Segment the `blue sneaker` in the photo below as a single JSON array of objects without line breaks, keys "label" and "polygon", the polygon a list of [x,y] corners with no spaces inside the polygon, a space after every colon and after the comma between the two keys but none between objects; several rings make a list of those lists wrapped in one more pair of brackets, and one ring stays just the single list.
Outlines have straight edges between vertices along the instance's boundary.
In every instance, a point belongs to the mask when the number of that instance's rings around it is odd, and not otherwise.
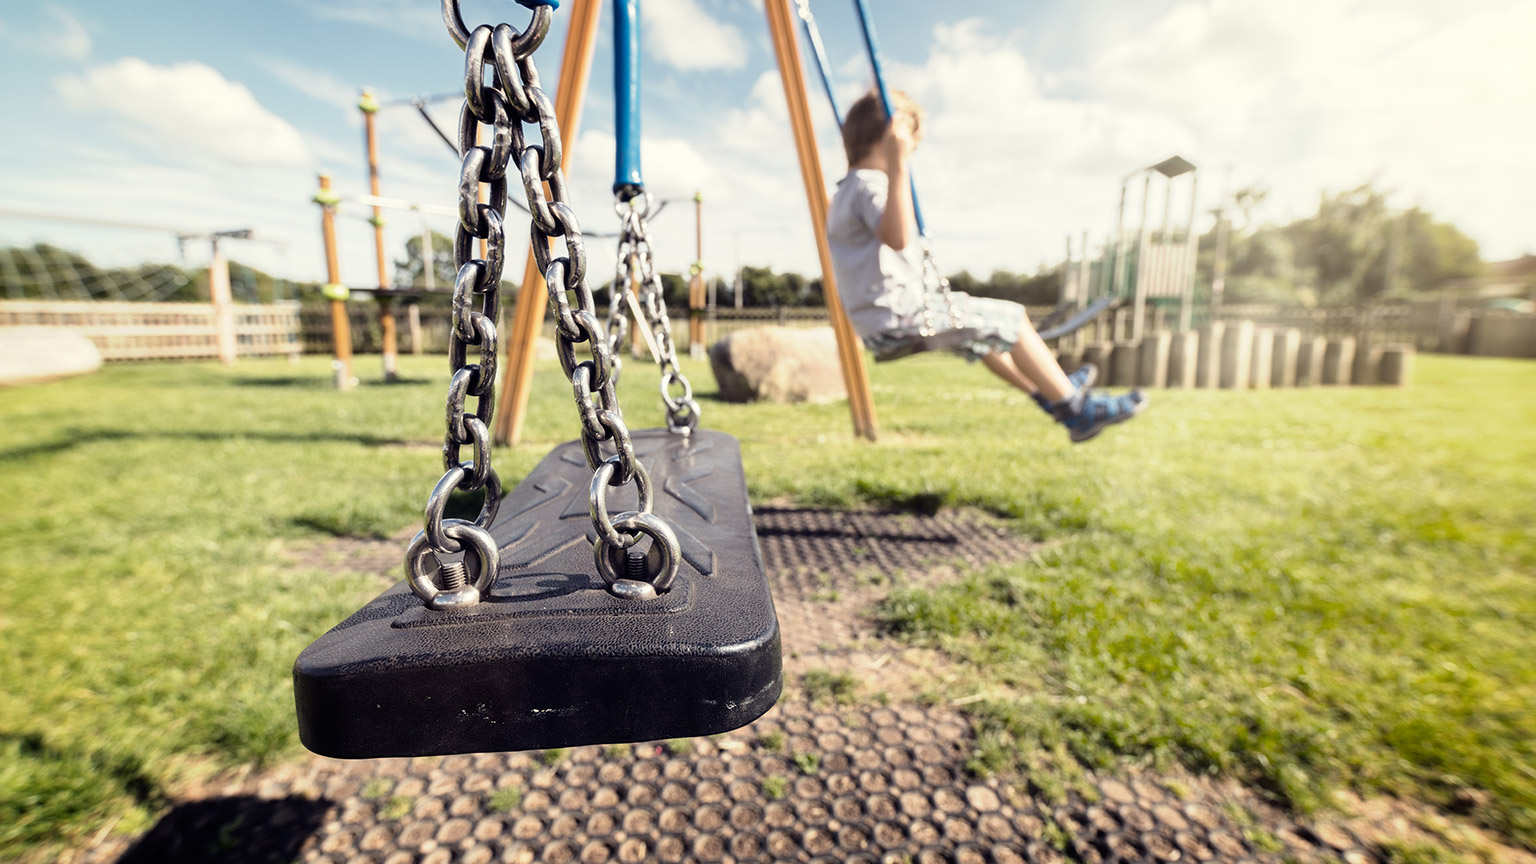
[{"label": "blue sneaker", "polygon": [[1052,406],[1052,413],[1068,429],[1072,442],[1080,443],[1095,437],[1107,426],[1126,421],[1145,410],[1150,402],[1140,389],[1121,395],[1111,395],[1096,391],[1080,390],[1071,397]]},{"label": "blue sneaker", "polygon": [[[1083,363],[1079,368],[1067,376],[1068,380],[1072,383],[1077,392],[1085,391],[1093,385],[1097,377],[1097,366],[1092,363]],[[1035,402],[1048,414],[1054,417],[1055,413],[1051,402],[1038,392],[1031,394]]]},{"label": "blue sneaker", "polygon": [[1094,384],[1097,378],[1097,366],[1090,362],[1085,362],[1076,370],[1067,376],[1069,381],[1079,390],[1086,390]]}]

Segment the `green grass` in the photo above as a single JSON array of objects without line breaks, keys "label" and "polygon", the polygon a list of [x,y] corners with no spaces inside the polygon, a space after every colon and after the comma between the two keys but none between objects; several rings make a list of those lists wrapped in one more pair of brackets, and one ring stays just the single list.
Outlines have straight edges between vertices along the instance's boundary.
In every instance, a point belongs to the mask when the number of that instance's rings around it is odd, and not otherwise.
[{"label": "green grass", "polygon": [[838,705],[847,705],[855,702],[859,687],[859,683],[853,675],[847,672],[835,672],[822,668],[808,670],[802,677],[802,685],[807,697],[811,702]]},{"label": "green grass", "polygon": [[[923,510],[965,503],[1006,516],[1019,532],[1051,541],[1039,562],[992,569],[935,592],[899,592],[883,612],[893,631],[965,661],[953,695],[995,694],[968,707],[981,735],[975,765],[1006,771],[1058,753],[1098,766],[1125,760],[1177,763],[1238,776],[1299,807],[1317,806],[1340,784],[1443,803],[1465,786],[1489,793],[1480,820],[1517,843],[1536,846],[1536,673],[1531,659],[1536,568],[1536,364],[1423,357],[1410,390],[1323,390],[1258,393],[1158,392],[1148,415],[1090,444],[1072,448],[1027,399],[990,381],[982,368],[936,356],[871,367],[883,437],[878,446],[852,440],[846,407],[719,404],[706,364],[682,361],[702,398],[706,424],[740,437],[753,498],[839,506],[874,503]],[[115,365],[90,377],[0,391],[0,682],[0,859],[45,852],[107,825],[147,825],[178,782],[239,763],[267,764],[297,755],[289,672],[298,650],[382,588],[372,576],[301,555],[326,537],[386,538],[414,521],[437,476],[447,366],[443,358],[406,358],[402,371],[416,383],[377,387],[376,358],[359,358],[366,386],[346,395],[330,391],[328,361]],[[496,466],[509,487],[576,426],[568,389],[553,362],[540,365],[523,448],[496,450]],[[635,362],[620,388],[632,427],[660,420],[652,371]]]},{"label": "green grass", "polygon": [[492,812],[506,812],[514,810],[520,806],[523,796],[521,788],[517,786],[507,786],[497,790],[488,798],[487,807]]},{"label": "green grass", "polygon": [[979,735],[979,760],[992,770],[1037,767],[1036,754],[1059,747],[1089,766],[1108,766],[1129,758],[1236,775],[1303,810],[1323,805],[1340,784],[1447,805],[1464,786],[1487,791],[1493,801],[1478,820],[1523,846],[1536,845],[1536,668],[1531,659],[1536,620],[1536,437],[1536,365],[1421,357],[1420,384],[1409,390],[1340,390],[1246,394],[1158,393],[1153,413],[1108,441],[1030,464],[1041,511],[1043,534],[1061,540],[1035,565],[995,568],[940,590],[896,592],[882,610],[891,631],[948,650],[970,673],[955,691],[1010,693],[968,706]]},{"label": "green grass", "polygon": [[820,755],[808,752],[797,752],[792,754],[792,760],[801,773],[807,775],[812,775],[816,774],[820,766]]},{"label": "green grass", "polygon": [[765,795],[770,800],[778,800],[783,798],[787,791],[788,785],[788,779],[781,775],[771,775],[763,778],[761,785]]}]

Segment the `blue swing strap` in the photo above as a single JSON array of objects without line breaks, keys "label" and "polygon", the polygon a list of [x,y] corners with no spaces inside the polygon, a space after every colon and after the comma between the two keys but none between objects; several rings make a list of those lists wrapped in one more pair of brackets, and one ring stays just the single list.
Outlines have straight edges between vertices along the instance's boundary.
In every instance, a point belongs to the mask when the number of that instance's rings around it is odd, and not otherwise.
[{"label": "blue swing strap", "polygon": [[[876,36],[872,19],[866,0],[854,0],[859,14],[861,29],[874,75],[877,89],[887,118],[894,118],[895,112],[884,74],[883,61]],[[915,179],[915,175],[909,175],[911,182],[911,194],[916,225],[921,236],[926,239],[930,237],[919,203]]]},{"label": "blue swing strap", "polygon": [[796,8],[818,69],[822,83],[839,128],[843,127],[843,114],[839,105],[832,81],[832,75],[822,39],[808,0],[796,0]]},{"label": "blue swing strap", "polygon": [[639,0],[613,0],[615,127],[616,146],[614,192],[620,202],[626,202],[644,193],[644,183],[641,172]]}]

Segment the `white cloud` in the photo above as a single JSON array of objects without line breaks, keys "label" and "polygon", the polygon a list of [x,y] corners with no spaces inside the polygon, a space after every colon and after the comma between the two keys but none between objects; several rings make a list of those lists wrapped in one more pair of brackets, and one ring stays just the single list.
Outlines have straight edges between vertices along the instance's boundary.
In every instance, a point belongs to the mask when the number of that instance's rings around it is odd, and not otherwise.
[{"label": "white cloud", "polygon": [[92,46],[92,40],[82,23],[65,9],[55,6],[48,8],[48,13],[58,26],[58,31],[45,37],[45,43],[49,48],[50,52],[72,60],[84,60],[89,56]]},{"label": "white cloud", "polygon": [[1085,70],[1081,80],[1088,98],[1121,113],[1147,111],[1186,131],[1193,161],[1211,167],[1228,164],[1270,186],[1276,213],[1298,215],[1312,208],[1320,189],[1352,186],[1376,177],[1379,186],[1399,190],[1398,206],[1422,202],[1482,240],[1491,256],[1511,255],[1532,242],[1524,215],[1536,185],[1525,165],[1536,128],[1529,106],[1536,100],[1536,55],[1528,50],[1528,34],[1536,31],[1536,5],[1517,2],[1476,2],[1455,9],[1430,5],[1300,0],[1280,7],[1251,0],[1205,0],[1173,8],[1161,21],[1100,54]]},{"label": "white cloud", "polygon": [[138,58],[130,57],[87,70],[83,75],[62,77],[56,82],[58,91],[74,108],[111,113],[146,143],[182,157],[219,160],[240,165],[295,166],[307,164],[311,157],[301,135],[291,124],[264,108],[244,85],[230,81],[209,66],[190,62],[158,67]]},{"label": "white cloud", "polygon": [[438,4],[417,2],[417,0],[308,0],[293,3],[319,18],[361,24],[400,35],[447,43],[448,37],[444,28]]},{"label": "white cloud", "polygon": [[739,31],[734,27],[714,19],[694,0],[647,0],[641,7],[645,27],[643,35],[644,50],[653,52],[666,64],[680,70],[734,69],[743,67],[747,59],[746,43]]},{"label": "white cloud", "polygon": [[93,43],[88,31],[79,19],[61,6],[51,5],[44,10],[54,26],[50,28],[44,27],[31,31],[8,27],[4,21],[0,21],[0,37],[23,50],[78,61],[89,58]]},{"label": "white cloud", "polygon": [[282,57],[266,56],[256,58],[258,63],[283,83],[303,94],[323,103],[342,109],[348,119],[353,123],[357,122],[360,89],[326,70],[303,64]]}]

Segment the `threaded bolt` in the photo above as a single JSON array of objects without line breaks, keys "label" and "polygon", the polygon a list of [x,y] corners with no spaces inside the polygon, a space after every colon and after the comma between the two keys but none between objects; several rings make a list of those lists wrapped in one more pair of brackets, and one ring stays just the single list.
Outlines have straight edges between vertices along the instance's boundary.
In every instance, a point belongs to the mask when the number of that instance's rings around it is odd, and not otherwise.
[{"label": "threaded bolt", "polygon": [[648,572],[648,557],[646,553],[634,547],[626,550],[625,565],[625,578],[637,581],[648,582],[650,578]]},{"label": "threaded bolt", "polygon": [[468,583],[468,571],[464,563],[460,562],[441,564],[438,575],[440,587],[443,591],[454,591],[464,588]]}]

